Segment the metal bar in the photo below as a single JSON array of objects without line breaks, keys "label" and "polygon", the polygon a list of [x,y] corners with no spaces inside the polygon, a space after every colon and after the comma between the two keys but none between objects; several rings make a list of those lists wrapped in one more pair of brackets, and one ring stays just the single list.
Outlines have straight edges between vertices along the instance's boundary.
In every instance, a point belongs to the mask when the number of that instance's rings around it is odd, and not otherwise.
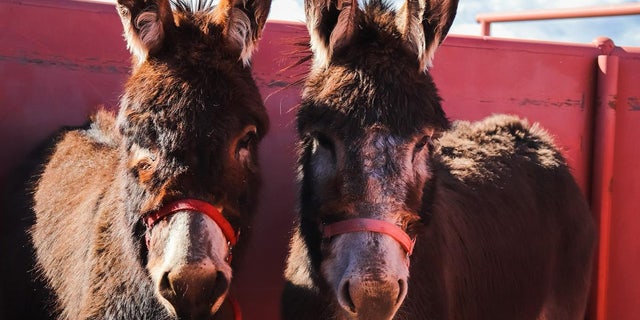
[{"label": "metal bar", "polygon": [[481,26],[481,35],[485,36],[489,36],[491,32],[490,31],[491,23],[487,21],[482,21],[480,22]]},{"label": "metal bar", "polygon": [[640,3],[625,4],[599,7],[547,10],[541,10],[521,12],[505,13],[497,13],[477,14],[476,21],[482,25],[482,36],[490,36],[490,24],[494,22],[511,22],[522,21],[543,20],[558,19],[579,18],[602,17],[630,15],[635,15],[640,14]]},{"label": "metal bar", "polygon": [[599,245],[597,263],[597,277],[595,282],[594,292],[596,300],[595,304],[595,320],[607,320],[608,300],[609,270],[611,243],[612,188],[611,190],[614,169],[614,158],[616,115],[616,107],[618,91],[618,77],[619,57],[611,54],[614,48],[614,44],[610,39],[602,37],[594,41],[601,52],[597,60],[597,97],[595,115],[594,142],[592,172],[592,189],[591,206],[599,228]]}]

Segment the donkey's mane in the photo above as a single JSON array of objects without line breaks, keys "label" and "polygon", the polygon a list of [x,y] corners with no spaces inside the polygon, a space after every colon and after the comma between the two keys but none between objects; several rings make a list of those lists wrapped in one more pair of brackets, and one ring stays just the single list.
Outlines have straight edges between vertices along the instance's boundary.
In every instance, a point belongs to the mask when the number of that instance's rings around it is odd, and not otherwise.
[{"label": "donkey's mane", "polygon": [[190,1],[186,0],[171,0],[172,7],[176,10],[183,12],[187,12],[192,13],[203,11],[210,11],[214,9],[216,5],[213,0],[194,0]]}]

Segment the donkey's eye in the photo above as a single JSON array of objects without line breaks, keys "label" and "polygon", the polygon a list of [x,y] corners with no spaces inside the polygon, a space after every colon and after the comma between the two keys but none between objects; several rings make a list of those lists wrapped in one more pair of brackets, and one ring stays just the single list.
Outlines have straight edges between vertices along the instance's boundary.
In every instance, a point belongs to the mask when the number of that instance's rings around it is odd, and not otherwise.
[{"label": "donkey's eye", "polygon": [[247,163],[251,162],[250,157],[251,153],[258,141],[257,130],[255,126],[248,126],[244,131],[242,136],[237,140],[235,150],[235,158],[243,163]]},{"label": "donkey's eye", "polygon": [[143,184],[151,180],[154,174],[154,163],[152,159],[144,157],[146,158],[139,159],[137,163],[133,166],[132,170],[134,175],[138,178],[139,182]]},{"label": "donkey's eye", "polygon": [[332,141],[329,137],[322,133],[317,132],[313,134],[314,143],[314,147],[319,146],[323,148],[332,152],[333,152],[334,148],[334,145]]},{"label": "donkey's eye", "polygon": [[243,149],[249,149],[252,144],[254,144],[257,139],[257,135],[255,131],[250,131],[242,138],[238,141],[237,148],[238,150]]},{"label": "donkey's eye", "polygon": [[424,147],[430,145],[431,143],[431,136],[424,136],[416,144],[414,148],[414,152],[417,153],[424,149]]},{"label": "donkey's eye", "polygon": [[147,171],[152,169],[152,165],[150,161],[151,160],[143,160],[137,163],[139,164],[136,165],[136,169],[142,171]]},{"label": "donkey's eye", "polygon": [[139,146],[135,144],[131,147],[129,156],[129,160],[128,167],[132,170],[134,174],[143,180],[148,180],[152,175],[156,165],[157,164],[156,159],[157,157],[155,152],[148,149]]}]

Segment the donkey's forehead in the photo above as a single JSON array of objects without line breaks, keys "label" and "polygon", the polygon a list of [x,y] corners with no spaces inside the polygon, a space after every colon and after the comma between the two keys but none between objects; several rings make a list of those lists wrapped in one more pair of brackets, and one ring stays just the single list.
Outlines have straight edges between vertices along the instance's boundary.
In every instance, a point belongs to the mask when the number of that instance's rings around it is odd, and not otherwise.
[{"label": "donkey's forehead", "polygon": [[409,67],[405,64],[393,62],[391,57],[368,57],[364,54],[353,58],[353,62],[341,64],[333,64],[323,70],[314,70],[306,83],[301,110],[303,120],[312,123],[319,118],[327,118],[338,123],[338,127],[342,125],[363,127],[381,124],[398,131],[404,135],[412,134],[426,126],[443,129],[448,127],[448,122],[441,107],[439,95],[431,77],[427,74],[415,72],[415,67]]},{"label": "donkey's forehead", "polygon": [[[118,118],[118,126],[121,133],[131,142],[147,148],[154,148],[169,152],[181,150],[197,149],[197,146],[209,147],[213,145],[223,145],[231,136],[239,134],[246,126],[251,125],[255,126],[259,137],[263,136],[268,127],[268,120],[259,95],[248,90],[246,94],[242,95],[230,94],[231,89],[221,88],[208,88],[209,93],[204,90],[188,90],[184,92],[180,92],[180,85],[175,86],[155,87],[159,83],[149,82],[150,86],[131,89],[121,100],[121,108]],[[149,92],[139,92],[145,89]],[[190,83],[183,83],[185,87]]]},{"label": "donkey's forehead", "polygon": [[298,130],[302,135],[316,131],[322,132],[342,139],[360,139],[371,134],[393,136],[403,140],[440,127],[437,121],[428,110],[418,111],[411,111],[411,107],[401,107],[395,108],[391,105],[384,106],[379,108],[365,108],[360,105],[355,105],[349,108],[344,108],[334,105],[330,106],[324,105],[307,104],[302,106],[298,113]]},{"label": "donkey's forehead", "polygon": [[[261,98],[249,71],[236,63],[232,64],[221,63],[214,57],[208,57],[202,53],[179,52],[169,61],[159,60],[151,60],[139,67],[128,81],[120,103],[121,113],[125,115],[125,119],[131,121],[138,120],[153,121],[155,126],[171,128],[179,125],[181,120],[183,126],[180,130],[194,130],[185,124],[199,123],[203,131],[227,121],[246,122],[257,122],[258,134],[266,131],[266,115]],[[137,120],[130,116],[135,115]]]},{"label": "donkey's forehead", "polygon": [[425,136],[432,136],[434,133],[434,129],[428,126],[417,128],[411,135],[403,135],[396,130],[392,130],[387,126],[379,125],[377,124],[363,129],[361,140],[368,144],[379,145],[398,145],[420,139]]}]

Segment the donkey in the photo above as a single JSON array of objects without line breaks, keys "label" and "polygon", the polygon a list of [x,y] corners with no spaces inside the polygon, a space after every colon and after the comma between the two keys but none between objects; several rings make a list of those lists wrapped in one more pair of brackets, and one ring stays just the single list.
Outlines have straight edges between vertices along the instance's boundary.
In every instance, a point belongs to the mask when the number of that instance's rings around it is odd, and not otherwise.
[{"label": "donkey", "polygon": [[36,220],[31,232],[39,268],[56,295],[62,319],[240,319],[238,304],[228,298],[233,266],[237,265],[235,246],[241,249],[257,198],[260,181],[257,154],[258,143],[268,130],[268,117],[249,65],[250,57],[261,35],[270,6],[270,0],[223,0],[217,5],[164,0],[118,0],[117,7],[128,46],[133,56],[132,74],[126,83],[117,115],[101,110],[94,116],[89,129],[68,132],[56,146],[35,188],[34,205]]},{"label": "donkey", "polygon": [[313,60],[297,113],[299,198],[299,220],[294,227],[285,272],[286,283],[282,298],[282,319],[354,319],[365,320],[400,319],[584,319],[594,247],[594,226],[588,207],[564,160],[548,132],[514,116],[497,115],[476,123],[450,123],[443,110],[438,92],[427,70],[435,51],[446,35],[456,14],[457,0],[406,1],[396,12],[381,0],[370,0],[360,8],[357,1],[306,0],[305,7]]}]

